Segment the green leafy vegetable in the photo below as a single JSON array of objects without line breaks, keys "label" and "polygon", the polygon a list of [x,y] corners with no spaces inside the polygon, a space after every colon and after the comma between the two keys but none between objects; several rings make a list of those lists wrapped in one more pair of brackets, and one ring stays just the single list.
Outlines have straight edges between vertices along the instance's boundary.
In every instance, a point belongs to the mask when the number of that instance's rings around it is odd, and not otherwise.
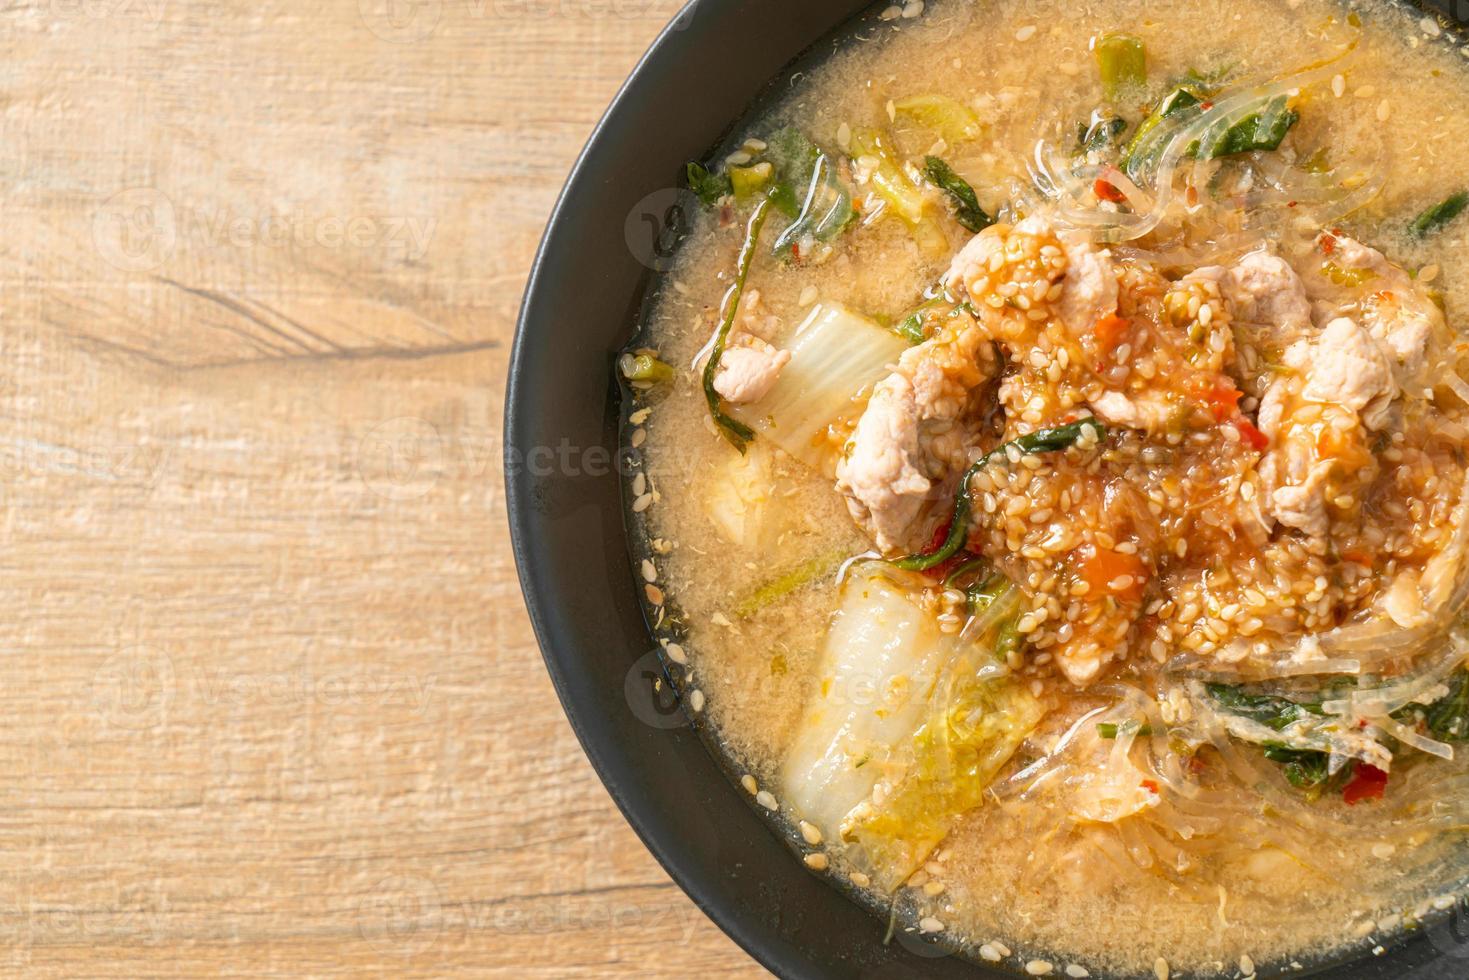
[{"label": "green leafy vegetable", "polygon": [[870,178],[871,185],[889,209],[907,224],[921,250],[930,257],[947,256],[950,251],[947,236],[930,211],[925,195],[905,171],[887,140],[875,130],[866,130],[853,133],[851,144],[854,157],[865,157],[875,161]]},{"label": "green leafy vegetable", "polygon": [[674,375],[672,367],[658,359],[653,353],[644,351],[623,354],[618,360],[618,367],[625,379],[631,382],[661,383],[672,379]]},{"label": "green leafy vegetable", "polygon": [[1098,440],[1105,436],[1105,427],[1094,418],[1090,417],[1063,426],[1039,430],[1004,443],[972,464],[960,480],[955,498],[955,509],[946,538],[937,550],[929,554],[915,554],[891,560],[893,566],[910,571],[926,571],[948,560],[961,550],[969,530],[971,501],[969,491],[970,480],[990,463],[1009,459],[1008,452],[1012,447],[1025,455],[1061,451],[1075,444],[1090,429]]},{"label": "green leafy vegetable", "polygon": [[1280,696],[1247,693],[1242,686],[1211,683],[1206,685],[1207,692],[1224,710],[1259,723],[1275,731],[1280,731],[1297,721],[1310,716],[1324,717],[1325,713],[1320,703],[1297,702]]},{"label": "green leafy vegetable", "polygon": [[[1211,148],[1204,158],[1210,159],[1247,152],[1276,150],[1288,132],[1299,120],[1299,113],[1287,108],[1287,97],[1282,95],[1272,99],[1262,110],[1247,115],[1226,130],[1219,141]],[[1200,153],[1197,144],[1189,148],[1189,155],[1194,158]]]},{"label": "green leafy vegetable", "polygon": [[1165,96],[1143,120],[1123,151],[1121,162],[1122,169],[1135,180],[1140,179],[1144,170],[1156,162],[1168,142],[1158,137],[1156,129],[1169,117],[1200,105],[1202,100],[1187,88],[1178,87]]},{"label": "green leafy vegetable", "polygon": [[711,416],[727,440],[743,454],[747,443],[754,438],[753,430],[724,412],[722,402],[714,383],[733,323],[736,318],[761,231],[769,214],[772,202],[766,197],[756,207],[748,223],[746,236],[738,256],[735,282],[728,295],[723,319],[718,329],[703,375],[702,383]]},{"label": "green leafy vegetable", "polygon": [[983,131],[979,121],[972,111],[948,96],[930,94],[909,97],[896,100],[893,105],[895,114],[905,116],[938,133],[949,143],[953,144],[977,137]]},{"label": "green leafy vegetable", "polygon": [[1146,83],[1146,49],[1143,41],[1134,35],[1117,33],[1103,35],[1094,43],[1094,52],[1098,65],[1105,97],[1113,100],[1140,92]]},{"label": "green leafy vegetable", "polygon": [[686,168],[686,179],[690,188],[706,206],[711,206],[726,195],[733,193],[733,187],[729,174],[715,174],[697,162],[690,162]]},{"label": "green leafy vegetable", "polygon": [[771,163],[774,169],[774,182],[770,195],[772,201],[779,210],[793,220],[800,215],[804,201],[804,193],[810,185],[812,175],[822,154],[820,149],[801,132],[793,127],[785,127],[771,135],[764,153],[765,160]]},{"label": "green leafy vegetable", "polygon": [[1094,117],[1090,124],[1078,123],[1078,151],[1083,152],[1102,152],[1115,144],[1127,126],[1126,120],[1120,117]]},{"label": "green leafy vegetable", "polygon": [[1411,724],[1421,723],[1430,737],[1445,742],[1469,742],[1469,668],[1460,667],[1447,680],[1448,693],[1442,698],[1427,706],[1411,705],[1393,714],[1394,719]]},{"label": "green leafy vegetable", "polygon": [[1442,228],[1461,214],[1469,204],[1469,193],[1461,191],[1430,207],[1417,216],[1410,225],[1410,231],[1413,236],[1421,238]]},{"label": "green leafy vegetable", "polygon": [[983,210],[971,185],[956,173],[948,163],[936,156],[926,156],[924,173],[928,180],[947,194],[953,203],[955,217],[963,227],[972,232],[978,232],[994,223],[994,219]]},{"label": "green leafy vegetable", "polygon": [[746,617],[825,576],[835,570],[846,557],[840,553],[815,557],[762,584],[741,601],[734,609],[737,616]]},{"label": "green leafy vegetable", "polygon": [[845,230],[855,217],[850,193],[836,175],[834,166],[824,153],[819,153],[816,159],[800,212],[774,243],[773,252],[782,255],[796,255],[803,240],[829,241]]},{"label": "green leafy vegetable", "polygon": [[[1206,147],[1196,141],[1186,149],[1188,158],[1213,159],[1246,152],[1276,150],[1299,118],[1299,113],[1289,109],[1286,96],[1277,96],[1254,112],[1245,115],[1221,133]],[[1166,118],[1205,104],[1202,99],[1187,87],[1180,86],[1165,96],[1140,125],[1123,154],[1122,169],[1134,180],[1143,180],[1145,171],[1157,163],[1168,143],[1167,131],[1161,135],[1157,130]]]},{"label": "green leafy vegetable", "polygon": [[846,229],[855,217],[850,192],[838,176],[832,159],[795,127],[783,127],[769,139],[762,164],[771,167],[769,196],[776,208],[793,220],[775,242],[772,251],[781,255],[795,255],[802,240],[829,241]]},{"label": "green leafy vegetable", "polygon": [[959,816],[983,803],[985,793],[997,773],[1038,723],[1045,711],[1024,686],[1007,680],[974,681],[978,664],[959,664],[950,674],[945,698],[938,699],[927,721],[912,738],[913,759],[881,804],[861,814],[850,826],[849,837],[879,870],[898,868],[898,874],[884,878],[883,885],[896,884],[917,868],[948,833]]},{"label": "green leafy vegetable", "polygon": [[1294,787],[1304,790],[1322,790],[1330,780],[1329,764],[1330,758],[1328,753],[1319,751],[1292,749],[1279,742],[1269,742],[1261,746],[1266,759],[1282,766],[1285,777]]}]

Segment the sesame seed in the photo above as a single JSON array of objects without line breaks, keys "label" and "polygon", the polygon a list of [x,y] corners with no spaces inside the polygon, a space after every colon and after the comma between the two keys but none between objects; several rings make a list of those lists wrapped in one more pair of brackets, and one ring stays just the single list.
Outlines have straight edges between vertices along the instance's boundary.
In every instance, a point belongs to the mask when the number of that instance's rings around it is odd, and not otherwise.
[{"label": "sesame seed", "polygon": [[655,582],[657,578],[657,568],[651,560],[644,559],[641,564],[641,573],[646,582]]},{"label": "sesame seed", "polygon": [[1024,968],[1027,974],[1034,976],[1049,976],[1053,971],[1054,967],[1050,962],[1038,959],[1027,962]]},{"label": "sesame seed", "polygon": [[[651,407],[645,407],[633,412],[629,415],[629,422],[635,425],[640,425],[646,421],[650,416],[652,411]],[[1433,267],[1436,271],[1437,267]],[[1420,279],[1422,278],[1420,272]]]},{"label": "sesame seed", "polygon": [[924,0],[911,0],[902,8],[902,16],[906,19],[914,19],[921,16],[925,8],[925,4]]},{"label": "sesame seed", "polygon": [[688,658],[682,646],[676,643],[668,643],[665,647],[665,651],[671,661],[681,665],[688,665]]},{"label": "sesame seed", "polygon": [[663,592],[655,585],[650,583],[645,585],[645,594],[650,603],[656,606],[663,606],[665,599]]},{"label": "sesame seed", "polygon": [[756,801],[759,805],[768,810],[773,812],[778,809],[778,805],[773,795],[768,790],[760,790],[756,795]]},{"label": "sesame seed", "polygon": [[801,820],[798,826],[803,839],[809,844],[814,846],[820,844],[823,838],[820,830],[814,825],[806,821]]},{"label": "sesame seed", "polygon": [[985,943],[980,946],[979,950],[979,954],[981,958],[989,962],[1000,962],[1003,958],[993,944]]},{"label": "sesame seed", "polygon": [[1379,104],[1376,111],[1376,117],[1378,121],[1383,122],[1387,121],[1391,113],[1391,108],[1390,103],[1387,99],[1383,99]]},{"label": "sesame seed", "polygon": [[696,713],[701,712],[705,705],[705,696],[701,690],[696,689],[691,692],[689,701],[691,710]]},{"label": "sesame seed", "polygon": [[1245,976],[1252,976],[1255,972],[1255,966],[1251,957],[1247,954],[1240,956],[1239,965],[1240,972]]},{"label": "sesame seed", "polygon": [[931,916],[927,916],[920,919],[919,924],[920,932],[926,934],[933,934],[941,932],[945,929],[944,923],[937,919]]},{"label": "sesame seed", "polygon": [[742,786],[749,794],[754,795],[758,792],[758,784],[752,775],[746,774],[742,776],[740,781]]},{"label": "sesame seed", "polygon": [[1170,967],[1166,960],[1160,957],[1155,961],[1154,968],[1155,976],[1160,980],[1169,980],[1170,972]]},{"label": "sesame seed", "polygon": [[1030,40],[1037,32],[1037,27],[1034,25],[1026,25],[1017,30],[1015,37],[1017,41],[1022,42]]},{"label": "sesame seed", "polygon": [[827,869],[829,864],[828,859],[826,854],[819,852],[813,852],[805,856],[804,863],[813,870],[819,871],[823,871]]},{"label": "sesame seed", "polygon": [[1067,976],[1079,980],[1090,976],[1089,971],[1084,967],[1077,964],[1071,964],[1067,966],[1065,971]]},{"label": "sesame seed", "polygon": [[1334,96],[1340,98],[1345,94],[1346,86],[1344,75],[1338,74],[1333,77],[1331,85]]}]

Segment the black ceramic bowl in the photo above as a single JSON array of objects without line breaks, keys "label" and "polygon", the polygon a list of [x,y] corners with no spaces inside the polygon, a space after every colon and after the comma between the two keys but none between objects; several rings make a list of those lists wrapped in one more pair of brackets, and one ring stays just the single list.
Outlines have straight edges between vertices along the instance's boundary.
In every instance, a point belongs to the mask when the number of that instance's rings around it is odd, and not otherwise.
[{"label": "black ceramic bowl", "polygon": [[[876,10],[853,0],[695,0],[669,26],[637,67],[593,134],[554,210],[525,294],[510,371],[505,422],[508,516],[526,603],[552,679],[586,753],[631,825],[675,880],[718,925],[775,974],[790,978],[978,978],[1015,976],[912,941],[883,942],[886,925],[801,865],[717,763],[680,711],[657,705],[646,679],[660,670],[638,599],[641,583],[632,572],[617,461],[620,407],[612,360],[634,334],[657,251],[650,245],[654,231],[679,205],[675,189],[685,161],[702,158],[797,59],[818,59],[830,50],[832,32],[859,26]],[[1462,980],[1469,975],[1469,917],[1460,909],[1399,941],[1383,954],[1290,972],[1342,980]],[[1437,9],[1466,16],[1469,0],[1442,0]]]}]

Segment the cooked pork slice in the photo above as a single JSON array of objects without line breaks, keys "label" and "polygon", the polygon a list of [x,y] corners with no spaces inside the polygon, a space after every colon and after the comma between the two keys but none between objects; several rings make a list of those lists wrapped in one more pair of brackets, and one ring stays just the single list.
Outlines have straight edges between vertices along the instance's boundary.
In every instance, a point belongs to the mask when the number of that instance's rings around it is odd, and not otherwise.
[{"label": "cooked pork slice", "polygon": [[837,490],[847,497],[851,517],[866,530],[880,551],[889,552],[905,548],[911,538],[911,531],[925,503],[932,497],[933,483],[924,473],[926,466],[920,442],[917,402],[911,380],[896,371],[878,384],[848,443],[848,451],[837,465]]},{"label": "cooked pork slice", "polygon": [[883,553],[917,547],[917,524],[928,503],[948,499],[956,475],[966,466],[973,439],[972,425],[967,424],[974,393],[995,371],[994,355],[985,333],[972,321],[957,321],[929,340],[905,351],[894,371],[877,385],[837,465],[837,490],[847,497],[849,511]]},{"label": "cooked pork slice", "polygon": [[1264,248],[1246,254],[1224,272],[1220,280],[1222,289],[1236,321],[1272,327],[1276,337],[1297,337],[1309,331],[1311,324],[1311,310],[1302,281],[1287,262]]},{"label": "cooked pork slice", "polygon": [[1400,385],[1406,386],[1425,368],[1427,347],[1434,334],[1444,329],[1443,313],[1403,268],[1392,263],[1379,251],[1348,237],[1332,236],[1331,261],[1342,268],[1370,273],[1361,286],[1367,295],[1360,301],[1360,316],[1362,325],[1393,359],[1393,369]]},{"label": "cooked pork slice", "polygon": [[1068,330],[1077,336],[1088,335],[1102,318],[1117,313],[1119,291],[1117,273],[1109,250],[1097,248],[1090,236],[1081,231],[1067,230],[1057,234],[1067,259],[1067,266],[1059,303],[1059,313]]},{"label": "cooked pork slice", "polygon": [[727,347],[720,360],[714,383],[715,390],[730,404],[741,404],[757,401],[764,397],[775,383],[781,370],[791,357],[790,351],[778,349],[757,338],[746,335],[739,346]]},{"label": "cooked pork slice", "polygon": [[730,404],[742,404],[757,401],[764,397],[775,383],[781,370],[790,359],[790,353],[775,347],[769,342],[779,329],[779,319],[762,311],[760,291],[751,288],[743,295],[714,380],[714,388]]},{"label": "cooked pork slice", "polygon": [[1148,431],[1158,431],[1164,428],[1174,410],[1169,404],[1161,391],[1143,391],[1130,396],[1117,391],[1106,391],[1090,400],[1088,404],[1097,417],[1107,424]]},{"label": "cooked pork slice", "polygon": [[1285,526],[1297,528],[1313,538],[1325,537],[1329,528],[1328,500],[1349,497],[1374,476],[1365,430],[1381,430],[1391,422],[1391,405],[1399,392],[1386,354],[1369,334],[1348,317],[1333,319],[1315,340],[1296,342],[1285,353],[1285,363],[1295,373],[1275,380],[1262,400],[1258,416],[1259,427],[1270,439],[1273,447],[1259,465],[1265,496],[1263,513]]},{"label": "cooked pork slice", "polygon": [[1380,430],[1387,425],[1390,404],[1398,392],[1387,356],[1375,340],[1351,319],[1341,316],[1331,321],[1313,343],[1297,342],[1286,351],[1285,364],[1305,378],[1301,396],[1311,401],[1336,404],[1359,414],[1369,429]]}]

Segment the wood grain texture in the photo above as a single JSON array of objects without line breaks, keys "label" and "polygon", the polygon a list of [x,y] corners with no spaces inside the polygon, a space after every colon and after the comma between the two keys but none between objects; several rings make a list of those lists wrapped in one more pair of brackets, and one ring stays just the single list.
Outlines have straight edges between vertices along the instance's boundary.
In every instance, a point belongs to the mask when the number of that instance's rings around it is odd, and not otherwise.
[{"label": "wood grain texture", "polygon": [[34,0],[0,10],[0,160],[8,217],[0,243],[0,490],[5,533],[0,630],[0,974],[43,976],[352,975],[540,977],[762,975],[665,877],[615,811],[564,722],[524,617],[505,530],[498,428],[514,315],[541,226],[572,160],[611,94],[677,4],[675,0],[341,0],[320,3],[157,0]]}]

